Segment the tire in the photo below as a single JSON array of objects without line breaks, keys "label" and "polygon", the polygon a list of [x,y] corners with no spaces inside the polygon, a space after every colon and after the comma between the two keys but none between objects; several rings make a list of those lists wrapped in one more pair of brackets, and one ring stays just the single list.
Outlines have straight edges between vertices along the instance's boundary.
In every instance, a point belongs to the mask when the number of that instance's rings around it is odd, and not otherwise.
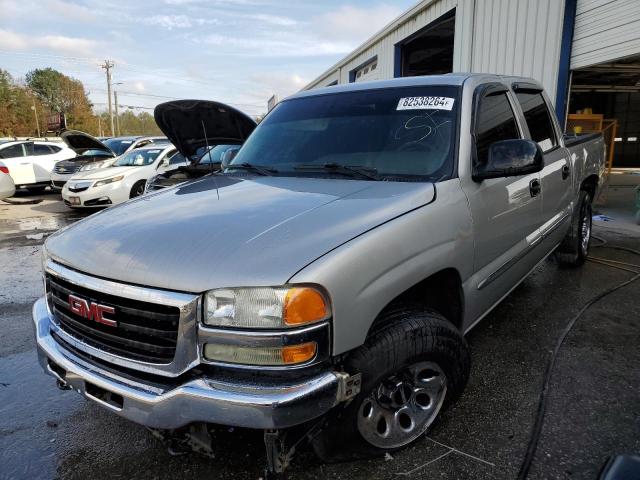
[{"label": "tire", "polygon": [[133,185],[131,190],[130,193],[130,199],[133,198],[140,196],[144,194],[145,190],[146,181],[144,180],[140,180]]},{"label": "tire", "polygon": [[328,414],[326,427],[311,441],[317,456],[326,463],[376,456],[405,447],[420,438],[434,422],[442,406],[458,397],[466,386],[470,368],[470,356],[467,343],[458,329],[438,313],[422,308],[405,308],[393,309],[381,315],[382,326],[371,333],[364,344],[349,355],[344,364],[345,372],[362,374],[362,390],[354,399],[339,406]]},{"label": "tire", "polygon": [[571,227],[564,240],[555,252],[555,256],[559,264],[566,267],[578,267],[584,264],[588,255],[592,228],[592,200],[590,194],[583,190],[580,194],[577,214],[573,220]]}]

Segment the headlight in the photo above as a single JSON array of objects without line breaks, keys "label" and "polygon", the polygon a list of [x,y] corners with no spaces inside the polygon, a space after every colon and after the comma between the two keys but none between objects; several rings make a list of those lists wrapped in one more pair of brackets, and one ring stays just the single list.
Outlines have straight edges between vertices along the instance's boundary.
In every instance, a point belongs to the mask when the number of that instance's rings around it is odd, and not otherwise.
[{"label": "headlight", "polygon": [[118,176],[117,176],[105,179],[95,182],[93,186],[96,187],[120,181],[125,177],[122,175]]},{"label": "headlight", "polygon": [[207,292],[205,300],[205,308],[204,323],[209,326],[247,328],[286,328],[302,326],[326,320],[331,316],[329,303],[325,295],[318,289],[306,286],[294,287],[270,287],[219,289]]}]

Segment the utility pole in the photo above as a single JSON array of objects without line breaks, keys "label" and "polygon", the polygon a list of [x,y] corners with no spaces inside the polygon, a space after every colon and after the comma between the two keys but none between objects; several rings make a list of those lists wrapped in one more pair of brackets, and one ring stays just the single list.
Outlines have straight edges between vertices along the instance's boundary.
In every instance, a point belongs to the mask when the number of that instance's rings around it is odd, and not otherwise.
[{"label": "utility pole", "polygon": [[38,115],[34,98],[32,98],[33,104],[31,108],[34,112],[35,119],[37,130],[38,137],[41,137],[41,133],[39,123]]},{"label": "utility pole", "polygon": [[118,106],[118,102],[117,91],[114,90],[114,101],[115,109],[116,127],[117,135],[120,136],[119,116]]},{"label": "utility pole", "polygon": [[106,59],[104,63],[100,66],[106,71],[107,81],[108,108],[109,116],[110,117],[111,135],[115,137],[114,125],[114,121],[112,108],[111,97],[111,70],[114,66],[114,62]]},{"label": "utility pole", "polygon": [[103,135],[101,123],[101,115],[98,115],[98,135],[102,137]]}]

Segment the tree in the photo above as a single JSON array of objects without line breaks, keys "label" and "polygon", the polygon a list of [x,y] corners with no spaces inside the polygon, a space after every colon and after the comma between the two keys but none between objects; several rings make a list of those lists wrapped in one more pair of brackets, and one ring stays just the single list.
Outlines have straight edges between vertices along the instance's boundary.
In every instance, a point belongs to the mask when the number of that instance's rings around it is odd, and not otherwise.
[{"label": "tree", "polygon": [[52,113],[65,113],[68,127],[80,130],[97,130],[91,104],[83,85],[80,81],[67,76],[58,71],[51,68],[36,69],[27,73],[26,78],[27,85],[42,102],[47,105]]},{"label": "tree", "polygon": [[0,69],[0,136],[37,136],[37,130],[35,118],[35,114],[38,114],[40,125],[44,125],[44,121],[46,117],[46,112],[44,107],[41,102],[22,86],[17,84],[7,71]]}]

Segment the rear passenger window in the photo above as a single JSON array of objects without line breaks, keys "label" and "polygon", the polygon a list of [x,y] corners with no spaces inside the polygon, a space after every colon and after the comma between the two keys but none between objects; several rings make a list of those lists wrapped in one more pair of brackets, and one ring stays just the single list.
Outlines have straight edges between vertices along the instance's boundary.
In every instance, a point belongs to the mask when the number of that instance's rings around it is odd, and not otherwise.
[{"label": "rear passenger window", "polygon": [[10,146],[6,147],[0,150],[0,158],[8,159],[11,158],[24,157],[23,144],[17,144]]},{"label": "rear passenger window", "polygon": [[516,96],[521,107],[531,135],[532,140],[536,141],[545,152],[557,146],[557,142],[552,122],[549,111],[541,93],[535,92],[518,92]]},{"label": "rear passenger window", "polygon": [[507,96],[505,92],[501,92],[483,97],[480,103],[477,114],[476,133],[476,141],[477,161],[480,165],[486,163],[489,146],[493,143],[504,140],[521,138],[517,125],[515,117]]},{"label": "rear passenger window", "polygon": [[34,154],[35,155],[48,155],[52,153],[52,152],[49,146],[45,145],[38,144],[34,144],[33,148]]}]

